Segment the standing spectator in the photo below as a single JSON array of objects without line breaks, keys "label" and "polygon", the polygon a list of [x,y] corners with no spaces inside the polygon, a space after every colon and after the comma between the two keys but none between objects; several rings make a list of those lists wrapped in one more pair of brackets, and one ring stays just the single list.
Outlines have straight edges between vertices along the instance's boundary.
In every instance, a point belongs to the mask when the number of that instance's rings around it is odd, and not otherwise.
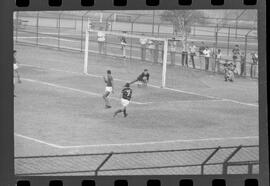
[{"label": "standing spectator", "polygon": [[209,70],[209,61],[211,52],[207,46],[204,51],[203,52],[203,53],[205,57],[205,70]]},{"label": "standing spectator", "polygon": [[204,55],[203,51],[205,50],[205,43],[203,42],[201,42],[201,46],[199,48],[199,55],[200,63],[202,63],[202,59]]},{"label": "standing spectator", "polygon": [[155,59],[154,61],[155,56],[154,58],[155,52],[154,53],[155,49],[155,44],[153,40],[150,40],[148,43],[148,47],[150,51],[151,56],[153,60],[154,63]]},{"label": "standing spectator", "polygon": [[99,54],[103,54],[101,53],[105,54],[106,53],[105,50],[105,34],[102,30],[102,27],[100,27],[100,32],[99,30],[97,34],[97,38],[99,49]]},{"label": "standing spectator", "polygon": [[240,50],[239,45],[235,45],[235,46],[232,51],[233,57],[233,62],[236,63],[236,59],[237,61],[239,54],[240,56]]},{"label": "standing spectator", "polygon": [[245,75],[246,69],[246,57],[244,52],[241,52],[240,59],[241,63],[240,61],[241,65],[241,71],[240,75],[243,76]]},{"label": "standing spectator", "polygon": [[176,50],[177,44],[177,40],[176,42],[175,38],[172,38],[172,41],[170,43],[170,51],[171,61],[171,65],[175,65]]},{"label": "standing spectator", "polygon": [[121,38],[121,43],[122,55],[125,59],[126,57],[126,47],[127,45],[126,38],[124,37]]},{"label": "standing spectator", "polygon": [[153,56],[154,60],[154,63],[158,63],[159,53],[159,49],[160,43],[161,42],[157,41],[152,42],[154,43],[154,52]]},{"label": "standing spectator", "polygon": [[194,55],[195,57],[196,55],[196,46],[193,41],[192,43],[191,41],[191,46],[189,47],[190,51],[190,59],[192,63],[193,69],[195,69]]},{"label": "standing spectator", "polygon": [[220,65],[222,56],[221,49],[218,49],[216,54],[215,55],[215,65],[217,69],[214,69],[218,72],[220,72]]},{"label": "standing spectator", "polygon": [[[148,40],[149,39],[144,38],[140,38],[140,41],[139,39],[141,46],[141,60],[144,61],[145,61],[146,55],[146,47]],[[141,35],[144,36],[144,34]]]},{"label": "standing spectator", "polygon": [[251,65],[251,70],[250,74],[251,78],[257,77],[256,76],[256,74],[258,62],[258,55],[254,52],[252,53],[251,54],[253,63]]},{"label": "standing spectator", "polygon": [[182,65],[185,66],[185,64],[187,68],[188,66],[188,52],[186,48],[187,47],[183,47],[182,54]]},{"label": "standing spectator", "polygon": [[235,66],[236,64],[236,70],[238,75],[240,75],[241,71],[240,73],[241,70],[240,67],[241,69],[240,65],[241,67],[239,59],[240,54],[240,50],[239,45],[235,45],[235,46],[232,51],[233,57],[233,61]]}]

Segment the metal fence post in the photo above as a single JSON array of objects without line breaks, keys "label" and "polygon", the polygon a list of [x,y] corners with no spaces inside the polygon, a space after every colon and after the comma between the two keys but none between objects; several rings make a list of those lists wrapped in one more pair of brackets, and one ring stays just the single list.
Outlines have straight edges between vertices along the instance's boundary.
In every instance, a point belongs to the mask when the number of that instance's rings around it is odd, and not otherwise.
[{"label": "metal fence post", "polygon": [[38,45],[39,41],[39,12],[37,12],[36,26],[36,45]]},{"label": "metal fence post", "polygon": [[110,159],[113,154],[113,152],[109,153],[108,155],[101,163],[97,168],[95,171],[95,176],[99,175],[98,174],[98,173],[104,164]]},{"label": "metal fence post", "polygon": [[82,16],[81,23],[81,53],[83,49],[83,32],[84,20],[84,16]]},{"label": "metal fence post", "polygon": [[19,13],[17,10],[16,15],[16,24],[15,22],[16,26],[16,40],[15,40],[17,44],[18,36],[18,29],[19,23],[18,25],[19,21],[18,22],[19,18]]},{"label": "metal fence post", "polygon": [[221,147],[220,146],[216,148],[205,160],[201,165],[201,175],[205,174],[204,173],[204,167],[209,160],[214,156]]},{"label": "metal fence post", "polygon": [[60,35],[61,21],[61,14],[63,13],[60,13],[58,19],[58,49],[60,49]]},{"label": "metal fence post", "polygon": [[241,145],[237,147],[225,160],[223,164],[223,174],[227,174],[228,172],[228,163],[231,158],[243,147]]},{"label": "metal fence post", "polygon": [[247,35],[245,35],[245,53],[244,66],[244,76],[248,75],[246,73],[247,56]]},{"label": "metal fence post", "polygon": [[227,55],[229,55],[229,51],[230,39],[230,26],[228,29],[228,34],[227,47]]},{"label": "metal fence post", "polygon": [[253,165],[252,164],[248,164],[248,174],[252,174],[253,170],[252,172]]},{"label": "metal fence post", "polygon": [[[133,45],[133,40],[131,37],[130,50],[130,60],[132,59],[132,55],[133,51],[132,53]],[[134,27],[133,29],[134,25],[134,22],[132,22],[131,25],[131,34],[133,34],[133,31]]]},{"label": "metal fence post", "polygon": [[153,10],[152,24],[152,36],[154,34],[155,20],[155,10]]}]

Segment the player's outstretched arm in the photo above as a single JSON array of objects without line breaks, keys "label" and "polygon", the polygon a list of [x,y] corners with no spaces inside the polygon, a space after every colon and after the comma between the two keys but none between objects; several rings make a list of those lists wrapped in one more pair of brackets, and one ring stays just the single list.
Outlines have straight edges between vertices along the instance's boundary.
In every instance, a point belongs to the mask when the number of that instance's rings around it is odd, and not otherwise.
[{"label": "player's outstretched arm", "polygon": [[114,93],[114,81],[113,80],[111,81],[112,85],[112,93]]},{"label": "player's outstretched arm", "polygon": [[103,79],[106,84],[107,82],[105,75],[104,77],[103,75]]}]

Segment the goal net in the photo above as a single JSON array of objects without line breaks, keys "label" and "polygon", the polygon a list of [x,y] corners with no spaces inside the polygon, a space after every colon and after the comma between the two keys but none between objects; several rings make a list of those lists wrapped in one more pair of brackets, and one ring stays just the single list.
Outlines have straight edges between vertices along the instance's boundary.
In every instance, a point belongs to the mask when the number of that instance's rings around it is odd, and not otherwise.
[{"label": "goal net", "polygon": [[[84,60],[84,73],[87,74],[91,71],[92,67],[89,66],[97,59],[92,58],[92,54],[95,54],[99,59],[101,65],[106,60],[108,60],[113,69],[115,67],[113,61],[116,60],[117,62],[122,61],[126,64],[122,64],[124,65],[129,64],[129,72],[133,73],[135,74],[129,75],[133,77],[136,76],[136,77],[143,71],[141,70],[150,68],[154,70],[156,75],[155,79],[157,79],[157,86],[166,87],[166,70],[167,66],[168,46],[168,38],[160,38],[148,36],[141,34],[133,34],[128,32],[120,31],[105,31],[109,28],[103,28],[100,26],[94,26],[89,22],[86,30],[85,37]],[[110,68],[108,66],[104,68]]]}]

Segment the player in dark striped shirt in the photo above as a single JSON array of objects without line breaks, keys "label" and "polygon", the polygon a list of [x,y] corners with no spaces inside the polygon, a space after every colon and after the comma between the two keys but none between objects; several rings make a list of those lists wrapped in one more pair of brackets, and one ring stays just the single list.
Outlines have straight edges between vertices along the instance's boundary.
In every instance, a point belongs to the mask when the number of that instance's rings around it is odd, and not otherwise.
[{"label": "player in dark striped shirt", "polygon": [[142,83],[137,86],[143,87],[141,86],[147,86],[147,84],[149,81],[150,74],[149,73],[147,69],[143,69],[145,70],[137,77],[137,79],[129,83],[132,84],[138,81]]},{"label": "player in dark striped shirt", "polygon": [[121,97],[121,103],[123,107],[122,109],[118,109],[114,114],[114,117],[119,113],[123,112],[125,118],[126,116],[127,118],[128,113],[127,115],[126,109],[130,102],[130,100],[132,96],[132,89],[130,88],[130,84],[128,83],[127,82],[121,92],[122,96],[121,94],[122,99]]}]

